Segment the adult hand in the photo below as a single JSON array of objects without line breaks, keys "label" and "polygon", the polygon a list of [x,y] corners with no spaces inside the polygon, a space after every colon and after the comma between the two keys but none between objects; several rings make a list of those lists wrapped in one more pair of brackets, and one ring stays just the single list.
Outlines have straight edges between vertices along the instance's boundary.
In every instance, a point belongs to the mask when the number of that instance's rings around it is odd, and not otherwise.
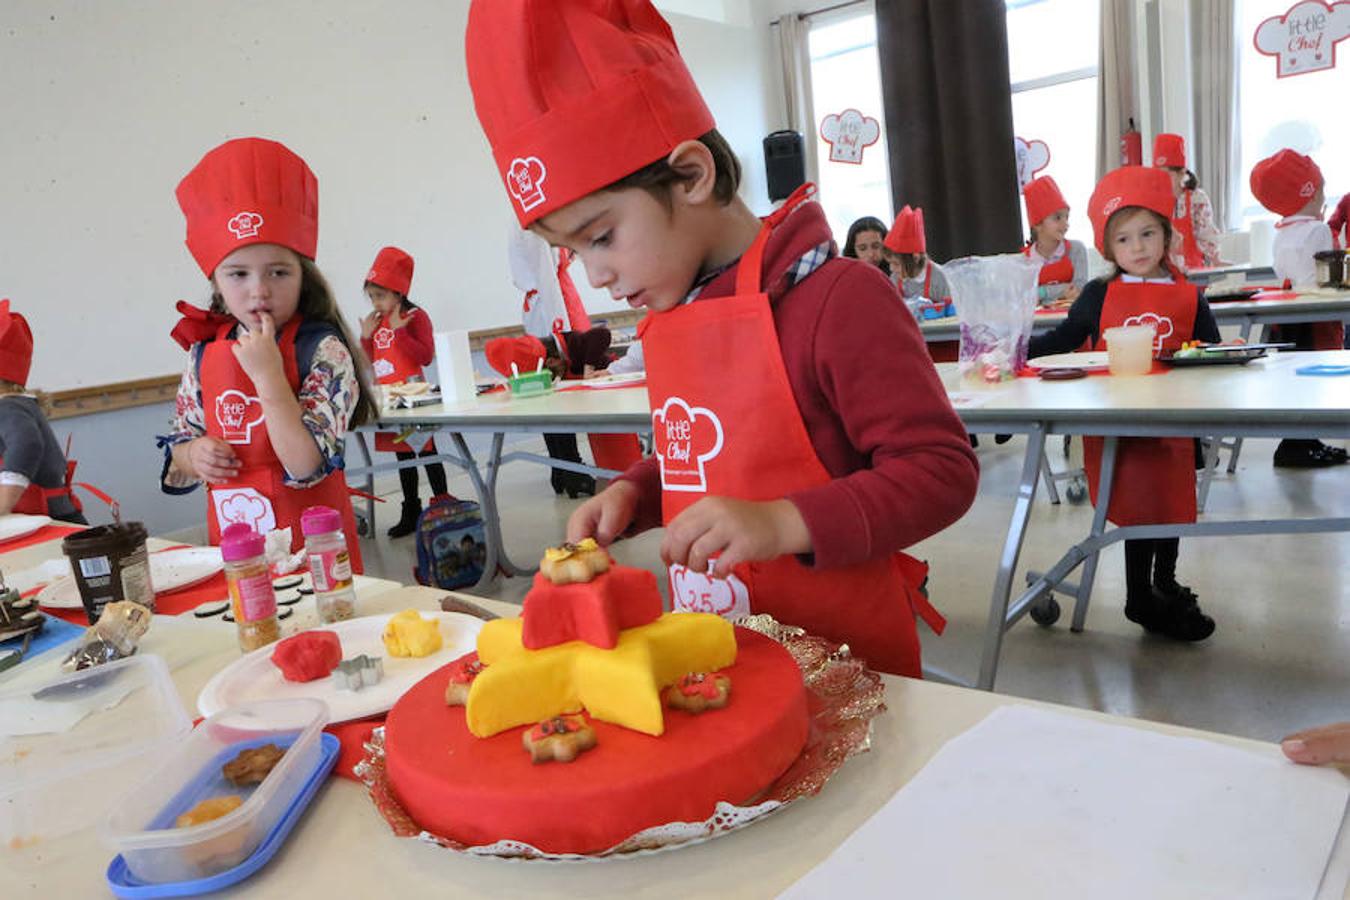
[{"label": "adult hand", "polygon": [[709,558],[717,557],[714,577],[727,577],[735,566],[744,562],[769,560],[786,554],[810,552],[810,535],[796,506],[787,500],[763,501],[745,501],[722,497],[704,497],[679,514],[668,524],[661,549],[662,559],[669,564],[679,564],[698,572],[706,571]]},{"label": "adult hand", "polygon": [[189,464],[197,476],[209,484],[216,484],[225,482],[237,475],[241,467],[241,463],[230,444],[216,437],[210,436],[203,436],[188,442],[186,451]]},{"label": "adult hand", "polygon": [[620,480],[614,482],[602,492],[586,501],[569,517],[566,532],[568,542],[575,543],[592,536],[602,546],[608,546],[631,524],[636,511],[638,500],[638,490],[631,482]]},{"label": "adult hand", "polygon": [[275,323],[270,314],[263,312],[259,317],[260,323],[258,328],[241,333],[233,348],[234,354],[244,371],[260,392],[264,390],[264,384],[273,383],[275,379],[284,379],[283,361],[276,339]]},{"label": "adult hand", "polygon": [[1305,730],[1286,736],[1281,743],[1282,750],[1289,759],[1302,764],[1322,764],[1327,763],[1350,764],[1350,721]]}]

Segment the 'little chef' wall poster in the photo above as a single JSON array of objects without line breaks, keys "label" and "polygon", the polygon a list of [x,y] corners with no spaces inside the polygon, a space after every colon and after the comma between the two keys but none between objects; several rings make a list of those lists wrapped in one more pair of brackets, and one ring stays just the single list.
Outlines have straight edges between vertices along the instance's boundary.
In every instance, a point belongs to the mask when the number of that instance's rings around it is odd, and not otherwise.
[{"label": "'little chef' wall poster", "polygon": [[1023,187],[1029,182],[1041,171],[1047,167],[1050,161],[1050,151],[1047,143],[1039,139],[1027,140],[1015,136],[1014,145],[1019,184],[1019,189]]},{"label": "'little chef' wall poster", "polygon": [[1334,68],[1335,64],[1336,44],[1350,36],[1350,1],[1328,3],[1323,0],[1303,0],[1290,8],[1285,14],[1266,19],[1255,29],[1254,40],[1255,48],[1263,54],[1277,57],[1277,77],[1281,78]]},{"label": "'little chef' wall poster", "polygon": [[820,131],[821,138],[830,145],[829,161],[861,165],[864,149],[878,142],[880,135],[880,126],[877,119],[865,116],[856,109],[849,108],[838,114],[827,115],[822,121]]}]

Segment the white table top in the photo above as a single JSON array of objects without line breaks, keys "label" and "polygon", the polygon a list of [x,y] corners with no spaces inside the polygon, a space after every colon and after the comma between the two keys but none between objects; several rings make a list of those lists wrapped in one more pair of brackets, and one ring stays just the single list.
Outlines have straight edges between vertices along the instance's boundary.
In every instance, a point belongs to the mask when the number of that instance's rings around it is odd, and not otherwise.
[{"label": "white table top", "polygon": [[1321,436],[1338,437],[1350,435],[1350,377],[1317,377],[1296,375],[1296,369],[1315,364],[1350,365],[1350,351],[1319,352],[1275,353],[1244,366],[1230,365],[1177,368],[1159,374],[1132,377],[1094,376],[1068,381],[1046,381],[1035,378],[1020,378],[987,387],[961,382],[955,363],[937,366],[949,391],[966,392],[976,405],[958,410],[968,425],[1007,420],[1053,422],[1057,431],[1089,429],[1090,434],[1130,433],[1115,430],[1115,426],[1181,425],[1224,428],[1220,433],[1238,435],[1245,426],[1317,427]]},{"label": "white table top", "polygon": [[[330,780],[276,858],[258,874],[222,897],[252,891],[248,896],[354,897],[447,895],[490,898],[523,896],[720,898],[730,896],[774,896],[819,863],[902,787],[946,742],[1004,704],[1049,705],[967,689],[886,676],[887,711],[875,720],[871,751],[849,762],[821,793],[745,829],[701,845],[644,858],[565,865],[514,863],[459,855],[415,840],[395,838],[358,784],[338,777]],[[20,877],[7,879],[5,897],[84,897],[104,895],[103,872],[112,854],[98,843],[92,831],[85,831],[21,852],[0,849],[0,866]],[[206,636],[201,658],[173,673],[181,694],[193,697],[214,671],[238,655],[231,628]],[[1275,745],[1070,709],[1073,714],[1161,732],[1197,736],[1272,757],[1280,753]],[[415,587],[386,592],[365,605],[373,612],[415,607],[433,609],[444,592]],[[503,614],[515,614],[519,608],[480,598],[465,598]]]},{"label": "white table top", "polygon": [[521,397],[502,391],[481,395],[467,403],[450,407],[439,404],[381,412],[379,423],[380,428],[420,425],[446,426],[466,430],[470,428],[507,431],[544,430],[565,430],[568,425],[637,427],[650,429],[650,417],[646,387],[639,386],[608,389],[572,389]]},{"label": "white table top", "polygon": [[[1324,314],[1328,319],[1340,318],[1350,314],[1350,290],[1340,290],[1316,288],[1297,291],[1297,297],[1289,299],[1241,300],[1210,303],[1210,308],[1220,326],[1248,320],[1275,322],[1290,318],[1301,318],[1309,315]],[[918,324],[926,340],[931,341],[960,339],[960,318],[949,317],[944,319],[924,320]],[[1033,332],[1038,334],[1050,330],[1063,322],[1068,317],[1066,309],[1036,313],[1033,323]]]}]

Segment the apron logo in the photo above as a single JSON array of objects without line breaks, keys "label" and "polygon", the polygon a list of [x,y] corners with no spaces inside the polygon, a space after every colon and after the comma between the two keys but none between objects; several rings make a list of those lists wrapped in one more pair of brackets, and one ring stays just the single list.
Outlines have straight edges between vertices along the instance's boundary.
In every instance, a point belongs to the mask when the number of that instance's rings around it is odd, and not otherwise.
[{"label": "apron logo", "polygon": [[1155,331],[1154,348],[1155,354],[1161,353],[1164,339],[1172,335],[1174,331],[1174,326],[1171,318],[1151,312],[1147,312],[1126,318],[1122,324],[1127,327],[1136,326],[1152,327]]},{"label": "apron logo", "polygon": [[709,409],[698,407],[692,408],[683,400],[677,397],[669,397],[661,408],[652,412],[655,451],[659,457],[662,485],[665,490],[703,493],[707,491],[705,464],[718,455],[723,445],[723,429],[716,415]]},{"label": "apron logo", "polygon": [[234,444],[246,444],[250,442],[252,429],[263,420],[263,413],[261,405],[257,398],[248,396],[235,388],[222,392],[215,400],[215,415],[226,442]]},{"label": "apron logo", "polygon": [[239,239],[255,237],[264,222],[263,216],[256,212],[241,211],[233,216],[227,223],[227,228]]},{"label": "apron logo", "polygon": [[523,211],[528,211],[545,202],[545,196],[542,185],[546,178],[546,170],[542,162],[536,157],[514,159],[507,173],[507,185],[509,193],[517,200]]},{"label": "apron logo", "polygon": [[389,360],[381,357],[374,360],[372,364],[373,370],[376,376],[382,378],[395,375],[395,368]]},{"label": "apron logo", "polygon": [[238,488],[236,489],[214,489],[210,492],[218,524],[221,530],[230,525],[240,523],[247,525],[260,534],[264,534],[276,528],[276,520],[272,505],[268,498],[253,488]]},{"label": "apron logo", "polygon": [[[669,569],[671,587],[672,605],[675,611],[684,612],[711,613],[727,618],[737,618],[751,613],[748,586],[734,574],[724,578],[716,578],[678,564],[672,564]],[[709,560],[709,572],[716,562]]]},{"label": "apron logo", "polygon": [[372,338],[373,343],[376,348],[382,350],[387,350],[394,343],[394,333],[392,329],[385,327],[375,331]]}]

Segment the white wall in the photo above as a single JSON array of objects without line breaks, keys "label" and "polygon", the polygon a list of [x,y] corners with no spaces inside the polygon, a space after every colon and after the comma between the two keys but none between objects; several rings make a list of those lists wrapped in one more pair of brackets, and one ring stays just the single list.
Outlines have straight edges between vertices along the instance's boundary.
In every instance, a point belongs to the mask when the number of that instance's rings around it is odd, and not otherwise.
[{"label": "white wall", "polygon": [[[31,383],[49,390],[175,372],[184,356],[168,338],[174,300],[205,301],[207,284],[183,246],[183,222],[173,196],[174,186],[204,152],[227,138],[256,134],[281,140],[305,157],[320,178],[321,216],[318,263],[332,281],[350,321],[362,313],[361,279],[377,248],[400,244],[418,259],[413,294],[440,327],[490,327],[518,321],[518,301],[507,277],[503,242],[513,219],[472,110],[462,53],[467,0],[407,0],[393,5],[346,0],[242,0],[226,5],[204,0],[6,0],[0,7],[0,81],[5,95],[0,152],[0,296],[9,296],[32,322],[38,345]],[[760,139],[775,126],[776,85],[766,90],[764,66],[770,59],[764,0],[669,0],[699,17],[669,14],[677,40],[718,121],[747,170],[743,193],[757,211],[767,209]],[[616,307],[582,285],[589,309],[602,312]]]}]

